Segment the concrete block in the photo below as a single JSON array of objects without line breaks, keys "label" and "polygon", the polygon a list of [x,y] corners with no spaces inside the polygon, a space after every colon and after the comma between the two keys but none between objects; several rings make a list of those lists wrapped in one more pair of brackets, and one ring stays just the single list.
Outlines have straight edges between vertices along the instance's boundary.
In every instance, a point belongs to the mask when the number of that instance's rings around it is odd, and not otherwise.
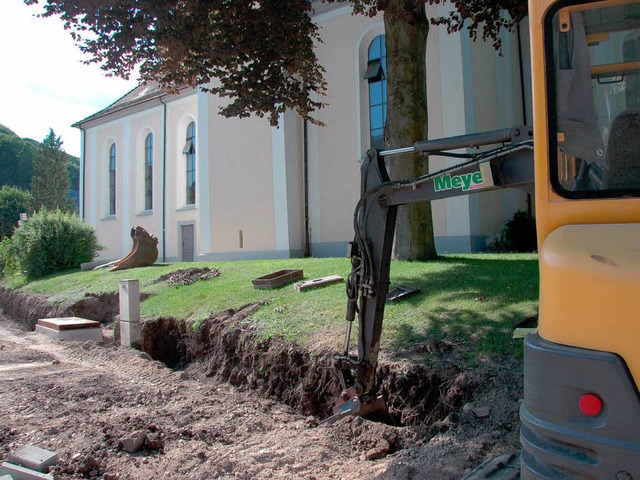
[{"label": "concrete block", "polygon": [[54,480],[54,476],[51,474],[46,474],[39,472],[7,462],[3,462],[0,466],[0,475],[9,475],[15,480]]},{"label": "concrete block", "polygon": [[120,317],[122,321],[134,322],[140,320],[140,298],[139,279],[133,279],[131,280],[124,280],[119,282],[119,299]]},{"label": "concrete block", "polygon": [[49,467],[55,464],[58,460],[58,455],[54,452],[31,445],[25,445],[9,455],[8,460],[11,463],[29,468],[40,472],[44,472]]},{"label": "concrete block", "polygon": [[38,320],[37,324],[57,330],[73,330],[89,328],[100,328],[100,323],[93,320],[89,320],[77,317],[60,317],[56,318],[44,318]]},{"label": "concrete block", "polygon": [[0,480],[14,480],[12,476],[8,474],[4,475],[2,475],[0,476]]},{"label": "concrete block", "polygon": [[141,328],[141,323],[138,321],[133,322],[125,321],[121,320],[119,325],[120,333],[121,345],[129,347],[139,343],[142,339]]},{"label": "concrete block", "polygon": [[58,330],[38,324],[36,327],[36,332],[43,334],[55,339],[73,341],[95,341],[102,342],[102,332],[101,328],[90,328],[71,330]]}]

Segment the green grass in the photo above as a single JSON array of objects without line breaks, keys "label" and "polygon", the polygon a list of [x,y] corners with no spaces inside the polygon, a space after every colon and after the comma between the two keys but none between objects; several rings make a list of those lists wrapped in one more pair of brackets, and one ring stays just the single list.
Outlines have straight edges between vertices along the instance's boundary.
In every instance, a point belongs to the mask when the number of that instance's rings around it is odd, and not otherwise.
[{"label": "green grass", "polygon": [[[285,268],[300,268],[304,270],[304,279],[310,279],[335,274],[347,277],[350,267],[349,259],[331,258],[327,259],[297,259],[202,263],[185,263],[165,264],[119,272],[103,270],[62,274],[31,282],[13,278],[8,286],[24,293],[44,294],[54,303],[69,305],[79,300],[87,293],[117,292],[119,280],[136,278],[140,280],[141,291],[152,295],[140,304],[142,317],[168,316],[199,321],[215,313],[260,301],[267,304],[255,312],[251,320],[263,337],[281,336],[289,341],[303,344],[324,345],[336,348],[341,345],[346,301],[344,283],[298,293],[291,284],[272,290],[256,290],[251,283],[251,279]],[[387,306],[383,329],[382,348],[387,354],[400,355],[415,350],[415,346],[438,340],[467,345],[480,354],[496,355],[519,352],[521,344],[510,339],[514,326],[521,321],[537,313],[538,283],[537,256],[522,254],[497,255],[449,255],[430,262],[392,262],[391,283],[419,287],[422,293]],[[210,266],[220,269],[221,276],[184,286],[169,286],[164,282],[154,281],[167,272],[197,266]]]}]

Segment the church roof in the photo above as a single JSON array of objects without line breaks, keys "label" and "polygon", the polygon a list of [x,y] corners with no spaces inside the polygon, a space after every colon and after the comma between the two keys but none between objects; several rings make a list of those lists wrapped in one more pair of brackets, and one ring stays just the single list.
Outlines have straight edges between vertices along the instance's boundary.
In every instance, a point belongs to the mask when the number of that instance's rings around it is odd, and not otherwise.
[{"label": "church roof", "polygon": [[73,124],[72,127],[79,127],[83,124],[89,121],[94,120],[112,113],[120,111],[132,106],[140,104],[153,99],[167,95],[167,93],[161,88],[157,82],[142,82],[142,83],[105,108]]}]

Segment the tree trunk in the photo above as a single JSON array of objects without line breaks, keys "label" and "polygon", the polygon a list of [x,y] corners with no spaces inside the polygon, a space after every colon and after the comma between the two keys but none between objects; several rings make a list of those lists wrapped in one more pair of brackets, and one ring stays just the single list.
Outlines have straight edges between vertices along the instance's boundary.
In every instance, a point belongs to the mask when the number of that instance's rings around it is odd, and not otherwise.
[{"label": "tree trunk", "polygon": [[[421,8],[408,18],[404,8],[405,0],[390,0],[384,12],[387,58],[387,70],[388,108],[385,133],[385,144],[387,149],[411,146],[417,141],[426,139],[428,131],[426,85],[426,43],[429,25],[424,9],[424,3],[420,2]],[[431,259],[437,256],[434,239],[431,206],[429,202],[421,202],[412,205],[402,206],[398,209],[393,257],[398,259],[419,260]],[[414,178],[428,172],[428,160],[415,154],[390,157],[387,163],[391,179]]]}]

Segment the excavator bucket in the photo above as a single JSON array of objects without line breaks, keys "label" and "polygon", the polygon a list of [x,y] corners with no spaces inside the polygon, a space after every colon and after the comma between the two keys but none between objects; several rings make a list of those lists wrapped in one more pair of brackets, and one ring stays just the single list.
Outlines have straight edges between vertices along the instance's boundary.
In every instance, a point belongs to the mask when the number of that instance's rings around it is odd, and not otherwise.
[{"label": "excavator bucket", "polygon": [[381,395],[367,402],[362,402],[358,396],[354,396],[348,400],[344,401],[339,400],[333,408],[333,415],[320,422],[323,424],[332,424],[347,416],[360,416],[372,420],[392,425],[394,424],[393,420],[390,415],[386,403]]},{"label": "excavator bucket", "polygon": [[131,236],[133,240],[133,245],[129,254],[120,260],[116,261],[111,269],[113,271],[152,265],[158,259],[158,247],[157,249],[158,239],[154,236],[150,235],[144,228],[138,226],[131,229]]}]

